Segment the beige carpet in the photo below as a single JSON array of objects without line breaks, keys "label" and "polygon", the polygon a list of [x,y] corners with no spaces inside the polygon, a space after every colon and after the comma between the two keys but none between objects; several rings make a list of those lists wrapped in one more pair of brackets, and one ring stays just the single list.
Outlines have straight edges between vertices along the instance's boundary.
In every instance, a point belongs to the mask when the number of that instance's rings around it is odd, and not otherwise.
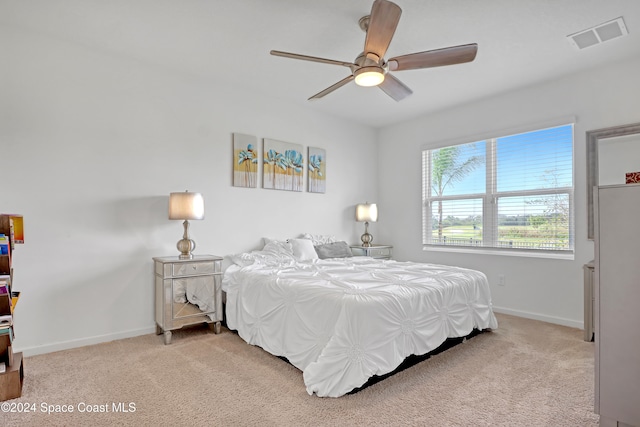
[{"label": "beige carpet", "polygon": [[[153,334],[76,349],[26,358],[23,397],[8,402],[16,409],[23,404],[35,404],[35,413],[0,413],[0,424],[14,426],[77,425],[307,426],[385,425],[395,426],[597,426],[599,417],[593,413],[593,343],[583,342],[581,330],[498,314],[500,329],[476,337],[352,395],[335,398],[320,398],[306,394],[300,371],[259,348],[248,345],[235,334],[223,328],[223,334],[215,335],[205,327],[175,332],[172,345],[164,346],[161,337]],[[73,413],[43,413],[47,405],[72,405]],[[135,406],[135,412],[113,412],[118,403],[123,407]],[[110,412],[81,412],[87,404]]]}]

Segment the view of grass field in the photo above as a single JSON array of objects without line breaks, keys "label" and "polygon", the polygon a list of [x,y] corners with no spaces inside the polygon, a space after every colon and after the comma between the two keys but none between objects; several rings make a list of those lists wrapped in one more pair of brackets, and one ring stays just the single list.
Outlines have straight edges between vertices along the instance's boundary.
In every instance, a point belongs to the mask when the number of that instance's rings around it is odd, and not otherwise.
[{"label": "view of grass field", "polygon": [[[542,247],[547,248],[552,247],[558,249],[566,249],[569,245],[568,236],[569,234],[567,229],[556,229],[551,232],[545,227],[538,227],[530,225],[503,225],[498,227],[498,240],[502,245],[517,248],[537,248]],[[470,225],[456,225],[442,228],[442,239],[441,243],[446,243],[451,245],[462,244],[477,246],[481,245],[483,236],[483,232],[481,227]],[[432,237],[434,242],[438,242],[438,228],[433,230]]]}]

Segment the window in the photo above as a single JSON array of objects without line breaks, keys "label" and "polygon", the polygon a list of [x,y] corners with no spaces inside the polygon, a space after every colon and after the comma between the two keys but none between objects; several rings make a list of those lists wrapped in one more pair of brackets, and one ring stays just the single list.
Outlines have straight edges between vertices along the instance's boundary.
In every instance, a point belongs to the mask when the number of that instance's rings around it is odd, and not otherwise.
[{"label": "window", "polygon": [[572,253],[574,248],[573,199],[573,124],[435,149],[423,151],[423,244],[424,248],[450,246],[470,248],[540,252]]}]

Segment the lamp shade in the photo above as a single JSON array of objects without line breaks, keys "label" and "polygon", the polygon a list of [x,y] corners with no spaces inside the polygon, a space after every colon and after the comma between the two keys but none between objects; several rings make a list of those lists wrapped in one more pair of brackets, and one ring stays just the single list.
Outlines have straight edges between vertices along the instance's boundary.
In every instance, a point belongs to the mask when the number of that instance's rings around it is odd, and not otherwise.
[{"label": "lamp shade", "polygon": [[368,202],[364,204],[358,204],[356,207],[356,221],[361,222],[376,222],[378,218],[378,211],[376,203],[369,204]]},{"label": "lamp shade", "polygon": [[169,204],[169,219],[174,220],[200,220],[204,218],[204,203],[203,196],[199,193],[186,192],[180,192],[170,193]]}]

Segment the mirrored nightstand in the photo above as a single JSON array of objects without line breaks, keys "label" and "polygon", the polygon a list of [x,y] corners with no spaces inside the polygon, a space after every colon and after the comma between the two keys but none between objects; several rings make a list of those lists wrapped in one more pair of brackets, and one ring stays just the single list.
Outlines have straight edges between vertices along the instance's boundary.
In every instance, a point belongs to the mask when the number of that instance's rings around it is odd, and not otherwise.
[{"label": "mirrored nightstand", "polygon": [[164,344],[170,344],[172,335],[171,331],[189,325],[206,322],[212,324],[216,334],[220,332],[223,318],[221,289],[222,271],[222,258],[210,255],[199,255],[187,260],[182,260],[177,257],[153,257],[155,274],[155,308],[156,334],[164,334]]}]

